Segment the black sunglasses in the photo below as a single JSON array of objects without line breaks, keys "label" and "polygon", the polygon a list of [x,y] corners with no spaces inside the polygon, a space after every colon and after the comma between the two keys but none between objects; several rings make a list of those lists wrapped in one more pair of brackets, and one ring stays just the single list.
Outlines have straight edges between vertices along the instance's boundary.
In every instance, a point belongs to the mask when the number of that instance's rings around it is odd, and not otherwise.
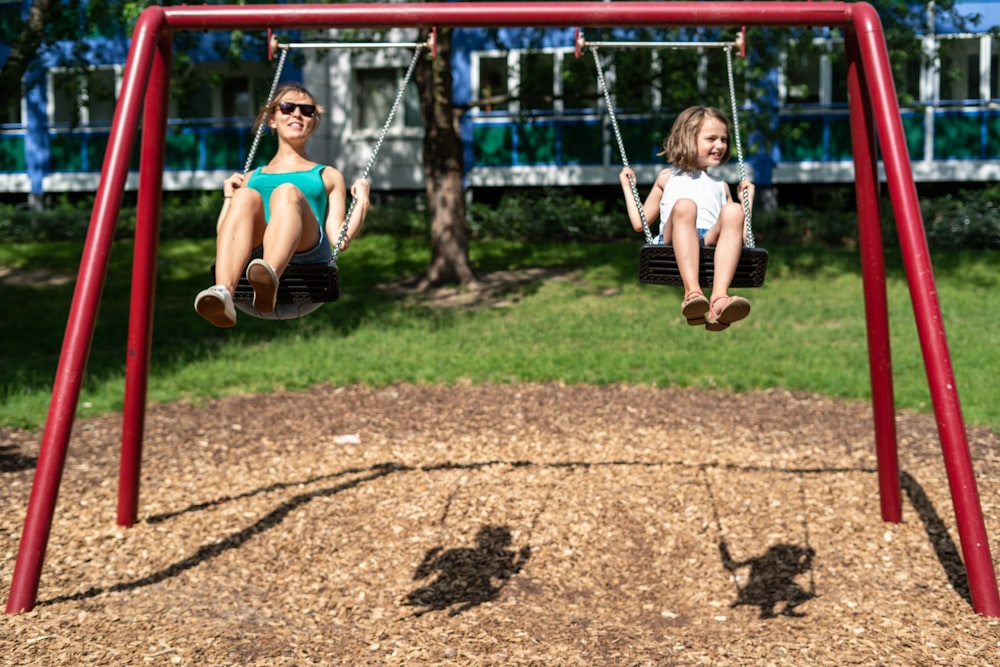
[{"label": "black sunglasses", "polygon": [[297,103],[284,101],[277,104],[277,107],[283,114],[288,115],[292,114],[297,107],[304,117],[312,117],[316,110],[316,105],[312,104]]}]

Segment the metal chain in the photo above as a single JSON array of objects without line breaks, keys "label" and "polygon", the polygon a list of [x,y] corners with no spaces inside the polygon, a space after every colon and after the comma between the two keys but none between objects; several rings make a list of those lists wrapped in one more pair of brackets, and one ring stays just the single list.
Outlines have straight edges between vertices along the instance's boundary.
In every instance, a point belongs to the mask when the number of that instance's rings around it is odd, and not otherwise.
[{"label": "metal chain", "polygon": [[[249,172],[260,142],[261,138],[264,133],[269,113],[265,112],[261,117],[260,123],[257,128],[251,147],[244,166],[243,173],[244,177]],[[269,107],[273,99],[285,61],[288,52],[288,48],[282,48],[268,95],[265,108]]]},{"label": "metal chain", "polygon": [[[604,96],[609,117],[614,132],[621,158],[624,167],[629,167],[628,159],[626,153],[624,143],[617,120],[612,101],[598,53],[597,47],[591,45],[590,49],[593,56],[597,72],[598,80]],[[654,240],[646,218],[642,201],[634,178],[630,177],[629,180],[633,196],[642,224],[647,244],[652,244]]]},{"label": "metal chain", "polygon": [[[730,98],[732,111],[735,147],[737,152],[740,184],[746,180],[746,173],[743,154],[738,110],[736,99],[732,54],[732,44],[725,47]],[[744,225],[747,239],[746,243],[747,247],[755,248],[755,241],[752,229],[749,197],[744,193],[738,193],[743,204],[744,216]]]},{"label": "metal chain", "polygon": [[[416,66],[427,43],[421,43],[416,46],[412,59],[402,81],[387,118],[378,137],[363,173],[362,178],[368,182],[370,173],[380,149],[391,125],[397,110],[405,94],[406,88],[415,70]],[[333,248],[333,262],[337,260],[341,246],[347,234],[350,219],[356,204],[356,199],[352,199],[348,209],[337,241]]]}]

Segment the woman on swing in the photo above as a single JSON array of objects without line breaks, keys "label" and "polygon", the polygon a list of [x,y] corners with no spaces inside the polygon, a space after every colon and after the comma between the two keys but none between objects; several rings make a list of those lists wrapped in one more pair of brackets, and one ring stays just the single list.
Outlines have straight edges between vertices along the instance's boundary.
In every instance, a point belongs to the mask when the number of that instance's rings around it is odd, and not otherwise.
[{"label": "woman on swing", "polygon": [[[727,162],[730,156],[729,121],[721,111],[710,107],[692,106],[679,115],[663,145],[665,158],[672,166],[659,173],[643,206],[647,221],[661,218],[661,232],[657,242],[672,243],[685,294],[681,312],[690,325],[705,325],[709,331],[721,331],[750,314],[751,305],[745,298],[728,294],[746,238],[743,206],[733,201],[728,184],[705,171]],[[704,296],[699,280],[700,246],[715,246],[714,281],[710,300]],[[643,232],[643,224],[631,189],[636,177],[630,167],[624,167],[619,175],[631,223],[636,231]],[[738,195],[752,207],[754,186],[748,179],[738,185]]]},{"label": "woman on swing", "polygon": [[266,166],[253,170],[248,177],[236,172],[224,181],[224,200],[217,224],[216,284],[198,293],[194,305],[196,312],[217,327],[227,328],[236,325],[236,313],[232,296],[243,270],[254,291],[253,308],[266,314],[274,310],[280,277],[289,264],[328,264],[332,257],[331,241],[340,238],[342,224],[349,225],[339,250],[344,251],[361,230],[369,207],[369,183],[361,178],[351,186],[350,193],[356,202],[350,221],[345,220],[347,191],[344,177],[337,169],[311,161],[306,152],[307,141],[318,125],[323,111],[309,91],[299,84],[287,83],[276,89],[272,102],[261,109],[255,122],[255,129],[266,122],[279,141],[276,153]]}]

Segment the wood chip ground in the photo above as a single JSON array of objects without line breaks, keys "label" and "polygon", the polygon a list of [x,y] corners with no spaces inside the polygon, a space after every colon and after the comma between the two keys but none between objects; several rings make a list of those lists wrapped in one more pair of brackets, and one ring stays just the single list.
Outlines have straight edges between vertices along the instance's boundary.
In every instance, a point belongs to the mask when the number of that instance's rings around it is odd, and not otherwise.
[{"label": "wood chip ground", "polygon": [[[628,386],[509,385],[477,386],[319,387],[309,392],[226,399],[199,407],[183,404],[150,407],[146,423],[139,523],[129,529],[115,525],[121,416],[77,421],[70,446],[35,610],[0,619],[0,665],[1000,665],[1000,623],[973,611],[934,417],[902,413],[897,417],[904,523],[881,521],[870,406],[780,391],[734,394]],[[39,434],[6,429],[0,432],[0,596],[7,601],[40,439]],[[992,553],[1000,553],[1000,438],[986,430],[970,430],[970,442]]]}]

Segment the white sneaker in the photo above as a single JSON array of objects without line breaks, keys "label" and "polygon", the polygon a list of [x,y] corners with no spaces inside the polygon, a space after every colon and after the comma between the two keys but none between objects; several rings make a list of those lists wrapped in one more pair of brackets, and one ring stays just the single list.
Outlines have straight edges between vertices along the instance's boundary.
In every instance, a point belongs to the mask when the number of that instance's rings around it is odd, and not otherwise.
[{"label": "white sneaker", "polygon": [[275,310],[279,282],[279,278],[273,268],[261,258],[251,260],[246,270],[246,277],[254,292],[252,307],[262,313],[269,313]]},{"label": "white sneaker", "polygon": [[221,285],[216,285],[200,292],[195,299],[194,308],[198,314],[216,326],[222,328],[234,327],[236,323],[236,312],[232,297],[228,289]]}]

